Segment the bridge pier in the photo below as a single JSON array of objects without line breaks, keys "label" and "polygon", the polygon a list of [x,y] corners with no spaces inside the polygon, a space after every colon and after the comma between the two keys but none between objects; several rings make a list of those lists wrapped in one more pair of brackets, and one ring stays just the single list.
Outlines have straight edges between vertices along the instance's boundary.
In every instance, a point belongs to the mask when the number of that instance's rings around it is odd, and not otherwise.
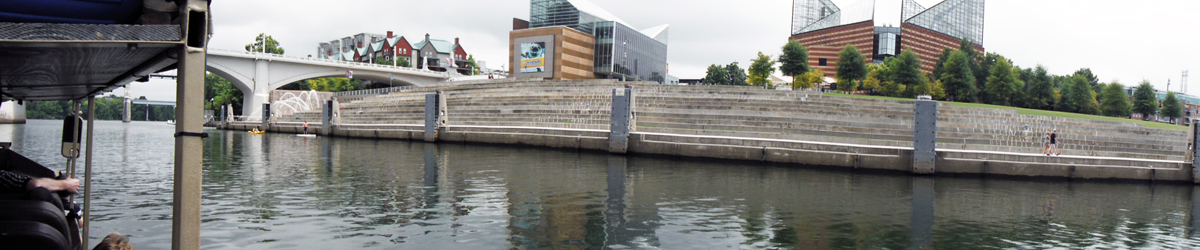
[{"label": "bridge pier", "polygon": [[7,101],[0,104],[0,124],[22,124],[26,123],[26,111],[24,105],[20,104],[16,101]]},{"label": "bridge pier", "polygon": [[131,109],[132,109],[131,104],[132,106],[131,99],[127,96],[126,96],[123,101],[124,105],[124,112],[122,118],[122,122],[127,123],[131,122],[131,114],[132,116]]},{"label": "bridge pier", "polygon": [[249,119],[255,119],[259,117],[268,117],[263,115],[263,104],[267,103],[269,99],[269,95],[273,88],[270,88],[270,61],[260,59],[254,61],[254,77],[249,85],[252,90],[251,93],[243,93],[243,110],[242,114]]}]

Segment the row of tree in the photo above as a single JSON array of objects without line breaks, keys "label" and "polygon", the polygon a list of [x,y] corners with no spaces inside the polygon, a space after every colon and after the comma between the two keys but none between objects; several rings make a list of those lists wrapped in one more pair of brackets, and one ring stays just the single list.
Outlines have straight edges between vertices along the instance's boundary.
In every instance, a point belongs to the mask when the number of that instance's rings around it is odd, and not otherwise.
[{"label": "row of tree", "polygon": [[[69,115],[71,110],[71,101],[59,100],[57,101],[30,101],[26,102],[26,117],[29,119],[62,119]],[[108,95],[100,98],[96,98],[95,113],[97,120],[121,120],[124,113],[124,108],[123,97],[112,95]],[[132,105],[131,110],[131,116],[132,120],[139,121],[143,120],[158,121],[174,120],[174,107],[170,106],[150,105]],[[80,109],[84,117],[88,116],[86,103],[82,104]],[[143,96],[137,99],[144,100],[147,99]]]},{"label": "row of tree", "polygon": [[[1070,75],[1051,75],[1041,64],[1032,69],[1014,66],[1012,61],[996,53],[979,54],[971,41],[963,39],[958,49],[945,49],[929,74],[922,72],[922,63],[912,50],[906,50],[897,56],[887,58],[880,64],[868,64],[864,55],[853,46],[847,45],[839,54],[836,69],[836,89],[845,92],[860,91],[874,95],[912,98],[918,95],[929,95],[939,100],[980,103],[1118,117],[1129,117],[1133,113],[1140,113],[1144,119],[1156,114],[1174,119],[1182,117],[1182,105],[1173,92],[1169,92],[1160,104],[1153,86],[1147,80],[1138,85],[1132,98],[1127,96],[1124,86],[1117,82],[1101,83],[1089,68],[1083,68]],[[775,69],[775,62],[782,74],[793,77],[792,88],[812,88],[817,84],[824,83],[825,72],[809,67],[807,49],[797,41],[790,41],[782,47],[782,53],[776,61],[761,52],[753,60],[747,77],[736,77],[742,70],[734,63],[723,67],[715,64],[709,67],[704,83],[719,85],[746,85],[772,87],[768,79]]]}]

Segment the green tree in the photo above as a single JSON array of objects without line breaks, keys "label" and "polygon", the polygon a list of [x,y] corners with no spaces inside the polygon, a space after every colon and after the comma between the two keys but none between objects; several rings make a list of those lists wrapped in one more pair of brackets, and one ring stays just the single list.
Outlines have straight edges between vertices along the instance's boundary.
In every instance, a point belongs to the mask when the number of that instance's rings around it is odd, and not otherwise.
[{"label": "green tree", "polygon": [[990,74],[987,78],[985,86],[987,99],[992,104],[1003,105],[1007,106],[1012,104],[1013,97],[1019,92],[1017,86],[1023,85],[1020,81],[1017,76],[1020,72],[1015,72],[1009,61],[1000,56],[997,61],[990,70]]},{"label": "green tree", "polygon": [[726,76],[728,77],[727,83],[730,85],[748,85],[748,77],[746,73],[736,62],[733,62],[725,67]]},{"label": "green tree", "polygon": [[473,56],[473,54],[468,54],[467,64],[471,67],[471,75],[475,75],[482,71]]},{"label": "green tree", "polygon": [[867,90],[874,92],[880,90],[882,82],[880,75],[882,71],[880,70],[883,66],[872,64],[868,66],[868,73],[863,82],[862,89]]},{"label": "green tree", "polygon": [[351,90],[362,89],[362,84],[360,80],[343,77],[329,77],[325,78],[320,78],[310,79],[306,81],[309,85],[309,88],[316,91],[330,92],[347,91]]},{"label": "green tree", "polygon": [[935,64],[934,68],[932,72],[932,79],[939,79],[943,71],[944,73],[944,63],[948,60],[950,56],[954,49],[949,48],[945,48],[939,56],[938,60]]},{"label": "green tree", "polygon": [[1104,115],[1116,117],[1126,117],[1130,116],[1132,107],[1124,90],[1124,86],[1117,82],[1113,82],[1106,85],[1102,93],[1101,109]]},{"label": "green tree", "polygon": [[770,74],[774,72],[775,68],[774,65],[775,61],[760,51],[755,59],[752,60],[752,64],[748,67],[749,75],[749,83],[753,86],[763,86],[769,89],[773,88],[770,83]]},{"label": "green tree", "polygon": [[888,68],[892,71],[891,80],[897,83],[905,86],[904,97],[915,97],[914,92],[918,86],[929,81],[920,70],[921,63],[915,54],[910,50],[905,50],[903,53],[891,60]]},{"label": "green tree", "polygon": [[966,102],[975,102],[977,90],[975,86],[975,77],[971,70],[970,62],[966,53],[962,51],[954,51],[945,64],[945,70],[939,79],[942,83],[947,97],[955,101]]},{"label": "green tree", "polygon": [[728,74],[725,70],[725,67],[715,64],[711,64],[708,68],[706,72],[706,76],[704,79],[704,83],[710,85],[729,85],[728,80]]},{"label": "green tree", "polygon": [[256,38],[254,43],[249,44],[245,45],[245,50],[249,52],[263,52],[273,54],[277,54],[281,55],[284,54],[284,49],[279,46],[279,42],[274,39],[270,36],[264,33],[260,33]]},{"label": "green tree", "polygon": [[980,90],[978,97],[981,102],[987,102],[986,97],[986,80],[990,75],[990,71],[1001,57],[1000,55],[993,53],[986,53],[976,58],[976,63],[972,70],[975,75],[977,89]]},{"label": "green tree", "polygon": [[825,71],[818,69],[814,69],[795,77],[793,84],[793,89],[808,89],[813,88],[817,85],[825,82]]},{"label": "green tree", "polygon": [[783,46],[782,50],[783,54],[779,56],[778,62],[780,63],[779,69],[782,74],[793,77],[793,85],[795,85],[801,80],[801,76],[811,70],[808,61],[808,50],[796,40],[790,40]]},{"label": "green tree", "polygon": [[1173,92],[1168,91],[1166,96],[1162,102],[1162,106],[1159,114],[1170,119],[1171,119],[1171,123],[1175,124],[1177,119],[1183,116],[1182,111],[1182,103],[1178,100]]},{"label": "green tree", "polygon": [[372,60],[374,64],[391,66],[394,62],[397,67],[411,67],[411,65],[407,58],[403,57],[394,57],[400,61],[395,62],[389,60],[382,56],[377,56]]},{"label": "green tree", "polygon": [[1158,103],[1154,88],[1149,81],[1144,81],[1135,89],[1133,100],[1133,112],[1142,114],[1143,120],[1148,120],[1150,116],[1158,111]]},{"label": "green tree", "polygon": [[65,118],[69,111],[69,101],[28,101],[26,104],[26,115],[28,119],[60,119]]},{"label": "green tree", "polygon": [[1070,81],[1067,86],[1067,90],[1063,97],[1064,103],[1068,104],[1067,108],[1073,108],[1073,110],[1063,110],[1066,111],[1087,114],[1100,114],[1099,104],[1096,101],[1095,94],[1086,79],[1081,76],[1075,76],[1070,78]]},{"label": "green tree", "polygon": [[242,108],[243,93],[230,82],[216,74],[208,73],[205,76],[205,109],[212,110],[219,110],[220,107],[227,104],[232,104],[235,115],[240,115]]},{"label": "green tree", "polygon": [[837,67],[838,89],[848,91],[854,88],[843,88],[843,84],[847,87],[856,87],[859,81],[863,79],[867,73],[866,65],[864,56],[852,45],[847,45],[839,54],[839,59],[837,62]]},{"label": "green tree", "polygon": [[1073,73],[1075,75],[1082,76],[1093,90],[1098,93],[1102,91],[1105,86],[1106,85],[1099,82],[1099,78],[1088,68],[1082,68]]},{"label": "green tree", "polygon": [[1029,99],[1028,107],[1030,108],[1048,110],[1052,107],[1055,101],[1053,83],[1051,82],[1052,78],[1047,71],[1042,65],[1038,65],[1033,71],[1032,80],[1026,84],[1031,85],[1028,93]]}]

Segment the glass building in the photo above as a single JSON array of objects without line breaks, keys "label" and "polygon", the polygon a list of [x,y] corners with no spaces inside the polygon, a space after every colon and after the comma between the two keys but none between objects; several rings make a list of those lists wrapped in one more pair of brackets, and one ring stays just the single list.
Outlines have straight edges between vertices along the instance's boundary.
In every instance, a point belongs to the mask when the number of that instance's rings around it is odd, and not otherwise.
[{"label": "glass building", "polygon": [[585,0],[531,0],[529,28],[556,26],[565,26],[595,36],[594,61],[594,72],[597,78],[618,79],[633,81],[656,81],[660,83],[665,82],[667,71],[667,59],[668,26],[664,25],[640,31],[636,30],[612,14]]},{"label": "glass building", "polygon": [[931,7],[927,8],[913,0],[860,0],[844,7],[840,7],[827,0],[793,0],[793,14],[790,40],[798,41],[810,50],[810,66],[825,71],[830,77],[837,59],[835,55],[848,45],[856,48],[875,63],[880,63],[907,50],[915,53],[920,61],[922,71],[931,72],[943,49],[959,49],[962,38],[974,43],[976,51],[983,53],[984,21],[985,0],[944,0]]}]

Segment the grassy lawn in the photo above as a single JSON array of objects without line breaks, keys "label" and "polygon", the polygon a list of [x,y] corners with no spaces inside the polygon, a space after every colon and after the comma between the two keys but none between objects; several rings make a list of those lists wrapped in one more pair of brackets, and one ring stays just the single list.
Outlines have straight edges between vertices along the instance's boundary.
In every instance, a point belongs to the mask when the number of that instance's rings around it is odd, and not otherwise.
[{"label": "grassy lawn", "polygon": [[[950,102],[953,106],[960,107],[988,108],[1016,110],[1018,114],[1027,115],[1058,117],[1095,120],[1122,122],[1141,123],[1144,127],[1161,129],[1184,130],[1188,129],[1184,126],[1155,122],[1113,117],[1081,114],[1066,112],[1039,110],[1005,106],[975,103]],[[823,93],[824,95],[863,98],[894,100],[914,100],[910,98],[905,98],[874,96],[853,95],[838,93]]]}]

